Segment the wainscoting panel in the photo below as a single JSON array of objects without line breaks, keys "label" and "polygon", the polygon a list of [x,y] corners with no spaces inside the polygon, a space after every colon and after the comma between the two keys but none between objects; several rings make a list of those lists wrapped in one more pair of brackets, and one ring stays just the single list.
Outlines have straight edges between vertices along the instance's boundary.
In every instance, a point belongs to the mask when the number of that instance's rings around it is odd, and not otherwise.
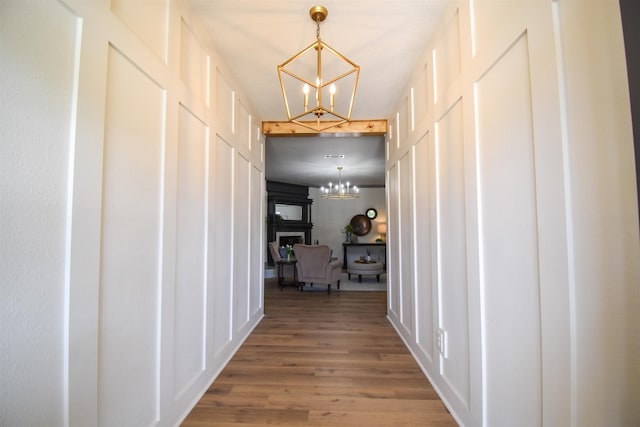
[{"label": "wainscoting panel", "polygon": [[444,100],[444,96],[452,82],[459,76],[461,67],[460,27],[460,20],[459,11],[456,9],[455,13],[450,17],[446,27],[436,45],[435,50],[435,59],[434,63],[435,71],[435,89],[438,102]]},{"label": "wainscoting panel", "polygon": [[414,310],[415,298],[414,291],[413,234],[414,217],[413,206],[413,151],[409,150],[398,162],[398,170],[399,174],[398,178],[399,196],[399,218],[400,228],[399,232],[400,242],[399,246],[400,288],[400,305],[401,309],[400,316],[401,323],[408,335],[414,336]]},{"label": "wainscoting panel", "polygon": [[439,321],[438,326],[446,335],[446,349],[440,352],[440,373],[460,401],[468,408],[469,402],[469,338],[467,257],[466,250],[467,239],[466,226],[466,204],[464,142],[462,130],[462,110],[463,102],[459,101],[450,109],[436,125],[437,180],[438,264],[438,305]]},{"label": "wainscoting panel", "polygon": [[[536,425],[541,425],[541,398],[540,285],[538,251],[538,236],[535,167],[527,37],[523,35],[500,59],[476,85],[478,174],[481,190],[479,203],[481,240],[480,251],[483,269],[481,284],[484,300],[486,352],[485,366],[487,379],[486,389],[487,421],[488,425],[503,425],[518,417]],[[497,402],[507,401],[515,389],[521,398],[507,407],[501,407]]]},{"label": "wainscoting panel", "polygon": [[388,131],[386,141],[386,161],[389,161],[390,157],[397,151],[397,146],[396,139],[397,141],[396,128],[396,114],[389,119],[388,124]]},{"label": "wainscoting panel", "polygon": [[235,105],[234,100],[234,93],[232,88],[225,78],[220,69],[216,67],[216,84],[215,88],[216,104],[216,111],[219,122],[223,128],[222,132],[226,135],[226,133],[233,133],[234,130],[233,123],[234,114],[233,113]]},{"label": "wainscoting panel", "polygon": [[208,107],[210,106],[210,57],[204,48],[196,38],[191,29],[184,20],[181,20],[181,40],[180,77],[190,90],[191,95]]},{"label": "wainscoting panel", "polygon": [[168,0],[154,0],[140,1],[118,0],[111,0],[110,4],[112,12],[116,15],[160,58],[166,62],[167,38],[169,4]]},{"label": "wainscoting panel", "polygon": [[414,107],[414,116],[415,122],[414,126],[418,126],[418,124],[423,123],[427,115],[431,108],[432,100],[431,92],[432,70],[429,62],[425,61],[423,67],[418,75],[413,89]]},{"label": "wainscoting panel", "polygon": [[231,320],[236,308],[232,305],[233,259],[227,255],[233,248],[234,201],[233,159],[235,150],[225,141],[217,135],[213,152],[214,159],[210,163],[214,166],[210,172],[211,193],[217,196],[210,201],[209,221],[210,239],[209,265],[211,266],[208,276],[210,294],[209,298],[211,306],[207,327],[211,336],[211,350],[215,352],[209,359],[217,358],[226,348],[232,337],[232,325]]},{"label": "wainscoting panel", "polygon": [[414,246],[416,311],[415,309],[416,323],[415,339],[428,363],[434,363],[434,352],[435,332],[437,321],[436,312],[437,290],[437,271],[435,237],[436,232],[435,221],[435,196],[434,145],[431,139],[431,134],[425,134],[415,145],[414,192],[421,197],[415,197],[415,231]]},{"label": "wainscoting panel", "polygon": [[254,155],[257,151],[258,155],[256,157],[259,161],[260,167],[264,170],[265,156],[264,142],[261,131],[260,122],[257,122],[258,126],[255,126],[254,131],[252,135],[252,139],[256,143],[252,143],[251,148]]},{"label": "wainscoting panel", "polygon": [[523,22],[528,20],[539,12],[539,6],[532,2],[523,1],[519,2],[498,2],[479,0],[472,0],[473,7],[471,9],[470,18],[472,22],[471,33],[476,53],[484,59],[497,56],[506,49],[508,44],[514,40],[523,29]]},{"label": "wainscoting panel", "polygon": [[[393,150],[397,152],[399,151],[402,140],[401,136],[402,132],[401,125],[402,127],[402,120],[398,111],[395,115],[393,123],[394,123],[395,127],[394,135],[395,145],[395,150]],[[400,105],[399,112],[402,108],[402,105]]]},{"label": "wainscoting panel", "polygon": [[398,164],[392,164],[387,171],[388,217],[387,249],[389,258],[387,270],[389,291],[388,296],[389,301],[388,308],[390,314],[399,321],[400,317],[400,289],[399,264],[400,260],[399,249],[394,241],[394,236],[398,236],[400,228],[399,223],[399,187]]},{"label": "wainscoting panel", "polygon": [[248,109],[239,98],[236,103],[236,108],[235,131],[237,135],[237,140],[249,150],[251,149],[251,131],[252,125],[251,121],[252,119]]},{"label": "wainscoting panel", "polygon": [[[262,245],[265,223],[264,219],[266,216],[263,206],[264,194],[266,193],[264,173],[264,170],[252,165],[251,171],[250,202],[250,229],[249,252],[250,265],[264,265]],[[249,271],[251,285],[249,289],[250,295],[249,309],[251,317],[261,314],[263,309],[264,275],[264,269],[257,269],[251,268]]]},{"label": "wainscoting panel", "polygon": [[158,336],[160,313],[161,264],[162,194],[165,95],[163,90],[137,67],[112,47],[109,53],[105,126],[101,261],[100,272],[99,379],[99,425],[150,425],[158,419],[159,403],[157,399],[159,391],[158,365],[160,357]]},{"label": "wainscoting panel", "polygon": [[398,119],[396,123],[397,128],[398,132],[398,147],[409,142],[408,136],[411,132],[410,127],[410,116],[411,112],[410,99],[409,95],[405,95],[402,102],[400,103],[400,107],[397,115]]},{"label": "wainscoting panel", "polygon": [[249,227],[251,214],[250,210],[251,182],[251,169],[249,161],[241,155],[236,155],[235,160],[234,209],[234,215],[233,240],[231,245],[234,255],[233,297],[234,301],[234,321],[233,332],[240,331],[249,320],[249,278],[250,258],[249,241],[250,231]]},{"label": "wainscoting panel", "polygon": [[188,388],[205,368],[206,346],[205,326],[206,312],[206,284],[207,266],[206,262],[208,233],[205,215],[207,211],[207,159],[208,130],[205,124],[185,108],[181,106],[179,123],[178,160],[176,250],[175,313],[173,354],[174,368],[173,390],[175,400]]}]

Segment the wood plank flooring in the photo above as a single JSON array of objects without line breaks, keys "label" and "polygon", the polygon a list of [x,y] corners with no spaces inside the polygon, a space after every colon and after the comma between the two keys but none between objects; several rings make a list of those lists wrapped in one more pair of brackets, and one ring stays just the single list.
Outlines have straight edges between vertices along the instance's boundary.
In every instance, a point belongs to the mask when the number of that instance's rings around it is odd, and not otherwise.
[{"label": "wood plank flooring", "polygon": [[328,296],[325,285],[316,291],[299,292],[294,288],[278,289],[274,281],[269,279],[265,285],[265,317],[246,341],[185,420],[182,426],[251,426],[272,425],[295,426],[453,426],[457,425],[395,331],[386,318],[386,292],[332,292]]}]

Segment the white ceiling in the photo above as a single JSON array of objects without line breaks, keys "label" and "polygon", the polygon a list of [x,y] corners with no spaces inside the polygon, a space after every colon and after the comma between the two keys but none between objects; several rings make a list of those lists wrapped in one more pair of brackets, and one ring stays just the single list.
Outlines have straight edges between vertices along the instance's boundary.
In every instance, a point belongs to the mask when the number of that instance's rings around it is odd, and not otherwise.
[{"label": "white ceiling", "polygon": [[[326,6],[329,15],[320,25],[321,39],[361,67],[352,119],[386,119],[392,114],[392,110],[417,61],[422,54],[443,11],[446,0],[304,0],[187,0],[195,14],[203,24],[214,45],[249,98],[248,102],[261,120],[287,120],[280,89],[276,67],[313,42],[316,36],[316,26],[309,16],[309,9],[316,5]],[[344,176],[354,184],[363,186],[384,185],[384,138],[311,137],[307,138],[268,138],[266,145],[266,179],[317,186],[336,180],[338,164],[344,165]],[[346,156],[342,160],[324,159],[325,154]]]}]

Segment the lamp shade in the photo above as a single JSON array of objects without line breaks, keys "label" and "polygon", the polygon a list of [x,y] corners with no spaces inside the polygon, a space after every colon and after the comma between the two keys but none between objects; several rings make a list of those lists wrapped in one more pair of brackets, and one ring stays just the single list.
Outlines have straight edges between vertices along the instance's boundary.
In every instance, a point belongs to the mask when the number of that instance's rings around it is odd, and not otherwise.
[{"label": "lamp shade", "polygon": [[385,223],[379,223],[377,226],[377,231],[379,234],[383,234],[387,233],[387,224]]}]

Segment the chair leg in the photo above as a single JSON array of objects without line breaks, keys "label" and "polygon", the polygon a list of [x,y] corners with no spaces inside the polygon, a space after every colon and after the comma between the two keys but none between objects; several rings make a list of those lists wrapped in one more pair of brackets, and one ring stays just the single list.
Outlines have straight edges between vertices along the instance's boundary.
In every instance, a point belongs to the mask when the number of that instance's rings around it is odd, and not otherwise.
[{"label": "chair leg", "polygon": [[331,284],[328,284],[328,294],[330,294],[331,290]]},{"label": "chair leg", "polygon": [[338,280],[337,283],[337,288],[339,291],[340,287],[340,280]]},{"label": "chair leg", "polygon": [[351,280],[351,273],[348,273],[348,280]]},{"label": "chair leg", "polygon": [[359,281],[361,284],[362,280],[362,275],[359,275]]},{"label": "chair leg", "polygon": [[380,276],[378,273],[377,278],[377,282],[380,282]]}]

